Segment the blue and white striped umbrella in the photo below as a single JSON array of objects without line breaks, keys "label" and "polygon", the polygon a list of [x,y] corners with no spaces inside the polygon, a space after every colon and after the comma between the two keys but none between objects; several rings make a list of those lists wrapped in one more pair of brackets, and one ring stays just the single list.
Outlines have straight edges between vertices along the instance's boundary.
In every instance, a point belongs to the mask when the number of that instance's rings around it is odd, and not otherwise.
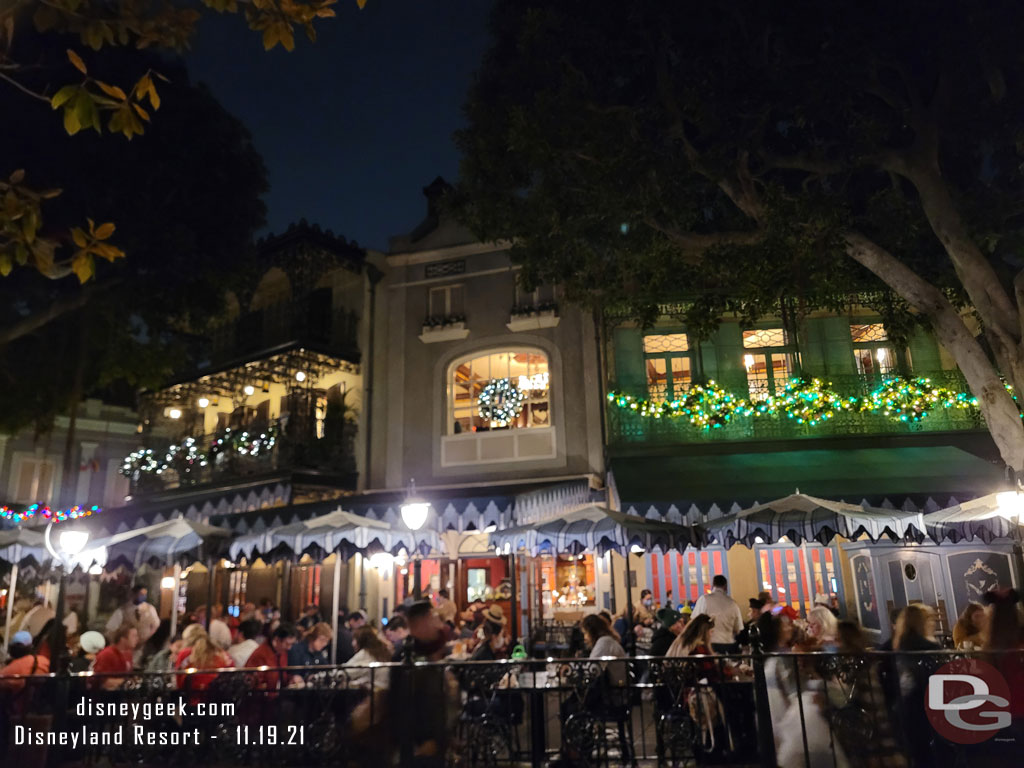
[{"label": "blue and white striped umbrella", "polygon": [[37,529],[18,527],[8,529],[0,530],[0,561],[14,565],[19,565],[29,560],[33,560],[40,565],[49,560],[50,556],[45,547],[43,532]]},{"label": "blue and white striped umbrella", "polygon": [[692,538],[694,532],[689,527],[632,516],[595,505],[585,505],[538,524],[512,527],[490,534],[490,545],[502,552],[518,552],[521,548],[534,556],[541,552],[580,554],[587,551],[602,554],[611,550],[625,552],[635,548],[650,551],[683,551],[686,547],[696,543]]},{"label": "blue and white striped umbrella", "polygon": [[790,496],[754,506],[740,512],[704,522],[700,526],[706,541],[729,547],[740,542],[751,548],[755,543],[774,543],[785,537],[798,546],[808,540],[828,544],[837,535],[853,541],[865,534],[873,543],[884,536],[894,540],[912,539],[919,542],[924,536],[924,526],[921,514],[874,508],[818,498],[798,492]]},{"label": "blue and white striped umbrella", "polygon": [[412,531],[397,529],[385,522],[347,512],[339,508],[332,512],[302,521],[268,529],[262,532],[242,535],[235,538],[230,545],[229,552],[232,559],[243,557],[250,561],[258,557],[266,559],[287,556],[298,557],[309,550],[318,550],[324,553],[339,552],[346,558],[356,552],[374,550],[394,553],[403,548],[410,553],[418,551],[424,554],[441,548],[436,532],[430,530]]},{"label": "blue and white striped umbrella", "polygon": [[978,539],[987,544],[999,539],[1010,540],[1020,540],[1024,534],[1024,508],[1024,496],[1012,492],[994,493],[938,511],[925,517],[929,537],[937,543],[947,540],[953,543]]},{"label": "blue and white striped umbrella", "polygon": [[[224,542],[232,534],[228,530],[197,521],[183,518],[177,518],[141,528],[126,531],[89,543],[89,552],[106,552],[106,565],[111,568],[122,564],[135,569],[146,563],[156,567],[167,567],[176,563],[190,563],[202,557],[209,557],[220,552]],[[90,565],[80,556],[75,559],[86,570]]]}]

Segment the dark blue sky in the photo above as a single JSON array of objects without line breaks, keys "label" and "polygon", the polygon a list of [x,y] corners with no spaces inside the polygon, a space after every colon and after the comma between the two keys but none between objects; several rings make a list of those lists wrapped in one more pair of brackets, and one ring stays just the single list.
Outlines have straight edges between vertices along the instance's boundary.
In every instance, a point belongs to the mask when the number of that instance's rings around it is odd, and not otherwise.
[{"label": "dark blue sky", "polygon": [[250,31],[239,16],[205,17],[188,60],[193,79],[207,83],[224,106],[247,125],[267,166],[271,188],[266,197],[269,231],[279,232],[302,217],[371,248],[386,249],[388,236],[412,230],[426,212],[422,190],[437,174],[454,181],[459,163],[451,134],[462,125],[461,105],[487,43],[486,24],[491,0],[371,0],[361,12],[353,0],[339,0],[336,19],[317,20],[318,40],[312,44],[299,32],[291,54],[280,48],[264,53],[259,33]]}]

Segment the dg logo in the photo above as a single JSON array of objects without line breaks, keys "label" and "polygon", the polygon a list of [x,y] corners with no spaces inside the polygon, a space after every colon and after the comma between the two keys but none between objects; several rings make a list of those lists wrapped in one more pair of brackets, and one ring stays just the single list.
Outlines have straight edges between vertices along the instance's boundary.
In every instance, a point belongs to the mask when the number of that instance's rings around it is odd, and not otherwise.
[{"label": "dg logo", "polygon": [[927,716],[934,729],[948,741],[965,745],[983,742],[1011,724],[1009,687],[1003,675],[992,665],[976,659],[958,659],[944,665],[929,677],[926,702]]}]

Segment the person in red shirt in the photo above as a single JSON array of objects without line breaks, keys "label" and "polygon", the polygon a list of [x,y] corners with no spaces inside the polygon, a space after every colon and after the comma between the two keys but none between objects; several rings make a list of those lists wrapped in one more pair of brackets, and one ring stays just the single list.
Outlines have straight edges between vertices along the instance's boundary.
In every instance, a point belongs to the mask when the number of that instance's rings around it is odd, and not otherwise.
[{"label": "person in red shirt", "polygon": [[[98,653],[93,664],[93,672],[98,675],[107,675],[113,673],[131,673],[133,669],[133,653],[139,641],[138,631],[136,627],[122,624],[113,634],[112,643]],[[124,682],[125,678],[120,676],[99,677],[99,686],[106,690],[118,689]]]},{"label": "person in red shirt", "polygon": [[[234,664],[230,656],[216,645],[203,628],[192,631],[190,647],[181,651],[177,665],[178,670],[194,669],[199,670],[232,668]],[[179,688],[197,691],[205,690],[217,677],[217,673],[194,673],[186,675],[178,675],[177,682]]]},{"label": "person in red shirt", "polygon": [[254,650],[246,662],[245,667],[250,668],[267,667],[272,668],[260,672],[258,676],[258,684],[260,688],[271,690],[287,687],[289,680],[289,674],[283,668],[288,667],[288,652],[297,640],[297,632],[292,624],[281,624],[275,629],[267,640]]}]

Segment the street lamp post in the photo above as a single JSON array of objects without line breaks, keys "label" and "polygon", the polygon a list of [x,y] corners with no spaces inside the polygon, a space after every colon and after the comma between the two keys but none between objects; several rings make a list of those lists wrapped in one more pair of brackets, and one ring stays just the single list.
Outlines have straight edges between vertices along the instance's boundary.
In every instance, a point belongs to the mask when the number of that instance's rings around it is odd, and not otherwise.
[{"label": "street lamp post", "polygon": [[68,657],[63,621],[65,609],[66,581],[68,573],[74,568],[74,557],[83,551],[89,540],[89,532],[71,529],[61,531],[58,537],[59,552],[53,545],[51,532],[55,521],[51,520],[46,527],[44,537],[45,545],[53,558],[59,565],[60,573],[54,623],[50,639],[52,667],[51,672],[60,673],[66,670]]},{"label": "street lamp post", "polygon": [[[415,480],[410,479],[410,491],[401,507],[402,518],[407,527],[414,533],[423,527],[429,513],[430,503],[415,494]],[[413,541],[414,572],[413,595],[415,600],[419,600],[421,596],[421,557]]]}]

